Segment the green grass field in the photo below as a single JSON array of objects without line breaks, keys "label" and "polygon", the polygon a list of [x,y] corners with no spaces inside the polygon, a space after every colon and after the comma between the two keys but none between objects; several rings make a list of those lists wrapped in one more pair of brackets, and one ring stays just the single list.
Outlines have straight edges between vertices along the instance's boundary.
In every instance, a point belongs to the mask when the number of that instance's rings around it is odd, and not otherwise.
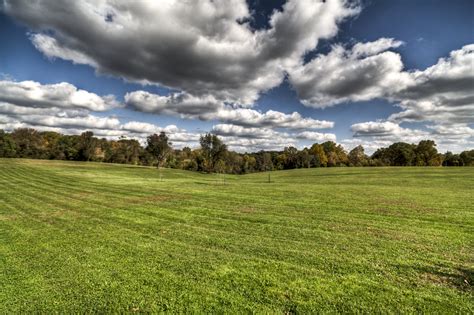
[{"label": "green grass field", "polygon": [[272,183],[267,183],[267,173],[227,177],[224,186],[218,176],[166,169],[159,171],[153,168],[106,164],[35,160],[0,159],[0,313],[22,312],[61,313],[82,312],[255,312],[259,313],[360,312],[389,312],[474,313],[474,168],[340,168],[281,171],[271,173]]}]

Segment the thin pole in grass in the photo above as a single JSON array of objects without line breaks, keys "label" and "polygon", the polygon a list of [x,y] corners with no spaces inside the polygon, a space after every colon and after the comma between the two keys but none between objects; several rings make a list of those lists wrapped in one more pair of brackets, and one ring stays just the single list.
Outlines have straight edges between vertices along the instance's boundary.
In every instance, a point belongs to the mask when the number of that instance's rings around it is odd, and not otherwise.
[{"label": "thin pole in grass", "polygon": [[219,179],[218,183],[220,182],[221,184],[226,185],[225,174],[225,172],[221,172],[223,173],[217,173]]}]

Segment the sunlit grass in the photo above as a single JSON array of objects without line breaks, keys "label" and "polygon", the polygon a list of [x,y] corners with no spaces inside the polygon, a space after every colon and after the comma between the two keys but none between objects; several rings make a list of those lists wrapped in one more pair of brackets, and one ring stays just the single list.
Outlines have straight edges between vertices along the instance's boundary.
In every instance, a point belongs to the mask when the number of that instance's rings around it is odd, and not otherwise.
[{"label": "sunlit grass", "polygon": [[270,184],[266,173],[237,176],[220,176],[173,170],[108,164],[30,160],[0,159],[0,313],[21,312],[40,312],[44,313],[153,311],[196,312],[334,312],[416,312],[473,313],[474,223],[474,168],[339,168],[272,172]]}]

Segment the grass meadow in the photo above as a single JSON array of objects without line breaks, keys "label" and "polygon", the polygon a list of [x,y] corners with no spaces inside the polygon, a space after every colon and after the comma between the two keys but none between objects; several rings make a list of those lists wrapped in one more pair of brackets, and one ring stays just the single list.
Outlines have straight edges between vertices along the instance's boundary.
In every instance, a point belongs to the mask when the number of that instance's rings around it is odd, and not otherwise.
[{"label": "grass meadow", "polygon": [[405,313],[418,312],[441,313],[474,313],[474,168],[321,168],[271,172],[271,184],[266,173],[225,177],[225,186],[221,176],[167,169],[95,163],[14,159],[0,159],[0,313],[25,312],[54,313],[126,312],[281,313],[347,312],[356,313]]}]

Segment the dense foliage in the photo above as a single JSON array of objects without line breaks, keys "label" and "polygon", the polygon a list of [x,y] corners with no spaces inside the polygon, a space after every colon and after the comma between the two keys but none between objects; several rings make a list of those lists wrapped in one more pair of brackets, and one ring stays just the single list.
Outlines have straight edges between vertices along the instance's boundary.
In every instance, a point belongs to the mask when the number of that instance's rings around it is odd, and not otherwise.
[{"label": "dense foliage", "polygon": [[441,154],[437,151],[435,142],[431,140],[424,140],[416,144],[397,142],[386,148],[381,148],[369,157],[362,146],[358,146],[348,152],[340,145],[330,141],[319,144],[315,143],[311,147],[300,150],[294,147],[287,147],[282,151],[263,151],[251,153],[239,153],[228,150],[226,145],[216,135],[206,134],[200,137],[200,148],[192,150],[188,147],[181,149],[174,149],[165,132],[148,136],[145,148],[137,140],[122,138],[118,140],[97,139],[90,131],[77,135],[64,135],[54,132],[42,132],[32,129],[17,129],[10,133],[0,130],[0,157],[11,157],[41,159],[89,161],[142,165],[151,165],[197,171],[240,174],[263,171],[302,168],[348,166],[474,166],[474,150],[465,151],[459,154],[448,152]]}]

